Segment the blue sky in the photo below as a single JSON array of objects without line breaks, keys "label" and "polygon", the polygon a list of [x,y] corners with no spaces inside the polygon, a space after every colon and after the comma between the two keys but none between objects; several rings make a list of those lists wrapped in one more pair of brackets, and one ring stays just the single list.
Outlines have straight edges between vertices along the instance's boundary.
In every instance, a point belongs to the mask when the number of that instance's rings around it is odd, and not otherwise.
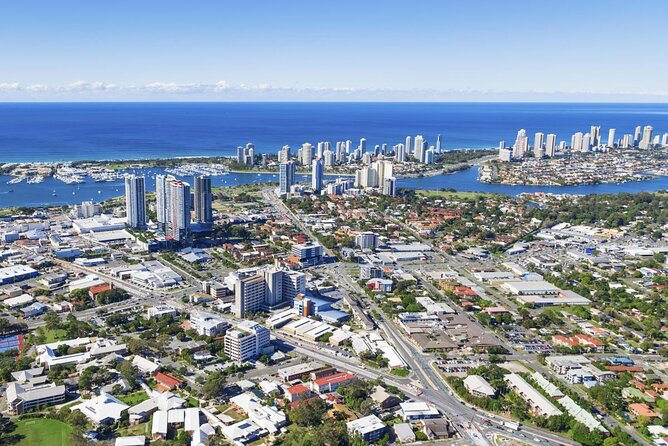
[{"label": "blue sky", "polygon": [[116,0],[107,2],[94,1],[44,0],[0,2],[0,100],[363,100],[589,100],[632,100],[667,101],[668,35],[662,31],[668,21],[668,0],[590,0],[528,1],[524,0],[328,1],[222,1]]}]

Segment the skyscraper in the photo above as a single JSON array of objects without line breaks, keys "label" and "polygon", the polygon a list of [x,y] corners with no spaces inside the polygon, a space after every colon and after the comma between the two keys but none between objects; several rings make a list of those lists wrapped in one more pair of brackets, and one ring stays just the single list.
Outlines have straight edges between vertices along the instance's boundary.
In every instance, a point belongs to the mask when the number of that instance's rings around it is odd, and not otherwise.
[{"label": "skyscraper", "polygon": [[641,126],[637,126],[635,129],[634,133],[633,144],[636,148],[638,146],[641,139],[641,136],[642,130]]},{"label": "skyscraper", "polygon": [[600,137],[600,126],[591,126],[590,128],[590,132],[591,144],[593,147],[597,147],[601,144]]},{"label": "skyscraper", "polygon": [[435,148],[436,153],[441,153],[442,149],[442,139],[441,134],[438,134],[436,139],[436,143]]},{"label": "skyscraper", "polygon": [[407,156],[411,154],[411,149],[412,145],[411,140],[411,136],[407,136],[405,142],[405,153]]},{"label": "skyscraper", "polygon": [[537,158],[542,158],[544,154],[543,150],[544,138],[544,133],[540,132],[539,132],[535,134],[534,147],[534,157]]},{"label": "skyscraper", "polygon": [[265,298],[266,286],[264,277],[260,275],[248,277],[237,280],[235,284],[235,315],[243,319],[250,312],[256,312],[261,310],[264,304]]},{"label": "skyscraper", "polygon": [[362,153],[366,152],[366,147],[367,141],[365,138],[361,138],[360,140],[359,147],[360,148]]},{"label": "skyscraper", "polygon": [[639,148],[643,149],[647,149],[651,148],[652,144],[652,141],[653,127],[649,125],[648,125],[644,127],[643,131],[642,138],[639,144]]},{"label": "skyscraper", "polygon": [[606,146],[610,148],[614,148],[615,146],[615,134],[616,130],[614,128],[610,128],[608,133],[608,137]]},{"label": "skyscraper", "polygon": [[311,182],[312,188],[314,193],[318,193],[322,190],[323,178],[323,164],[321,159],[317,159],[312,161],[312,177]]},{"label": "skyscraper", "polygon": [[295,174],[296,169],[294,161],[286,161],[288,162],[281,163],[280,166],[279,193],[282,195],[290,193],[292,185],[294,184]]},{"label": "skyscraper", "polygon": [[394,177],[389,177],[384,179],[383,185],[383,189],[382,191],[383,195],[391,196],[395,196],[396,194],[396,178]]},{"label": "skyscraper", "polygon": [[518,159],[524,158],[526,152],[528,148],[528,138],[526,134],[526,129],[520,129],[517,134],[516,140],[513,146],[513,158]]},{"label": "skyscraper", "polygon": [[591,137],[590,133],[587,133],[583,135],[582,140],[581,151],[584,152],[589,152],[591,149]]},{"label": "skyscraper", "polygon": [[418,162],[424,163],[424,153],[426,150],[424,137],[421,135],[417,135],[414,140],[414,149],[413,153]]},{"label": "skyscraper", "polygon": [[185,242],[190,238],[191,233],[190,229],[191,217],[191,203],[190,184],[176,179],[173,179],[167,183],[167,225],[166,234],[173,237],[174,241]]},{"label": "skyscraper", "polygon": [[144,176],[128,175],[125,178],[125,192],[127,223],[129,227],[141,229],[146,227],[146,213],[145,190],[145,180]]},{"label": "skyscraper", "polygon": [[545,154],[549,157],[554,157],[556,151],[557,143],[557,138],[556,134],[548,134],[547,136],[545,148]]},{"label": "skyscraper", "polygon": [[286,145],[282,147],[282,148],[278,153],[278,161],[279,163],[283,163],[289,161],[290,157],[290,146]]},{"label": "skyscraper", "polygon": [[313,158],[313,148],[312,144],[308,143],[304,143],[301,148],[301,164],[305,166],[310,166],[312,162]]},{"label": "skyscraper", "polygon": [[582,146],[583,136],[582,132],[577,132],[572,136],[571,145],[571,150],[575,152],[579,152],[582,151]]},{"label": "skyscraper", "polygon": [[161,232],[166,232],[167,222],[167,184],[171,176],[157,174],[156,177],[156,210],[158,227]]},{"label": "skyscraper", "polygon": [[195,221],[202,223],[209,224],[213,222],[212,203],[211,178],[207,176],[199,176],[194,178],[194,201]]}]

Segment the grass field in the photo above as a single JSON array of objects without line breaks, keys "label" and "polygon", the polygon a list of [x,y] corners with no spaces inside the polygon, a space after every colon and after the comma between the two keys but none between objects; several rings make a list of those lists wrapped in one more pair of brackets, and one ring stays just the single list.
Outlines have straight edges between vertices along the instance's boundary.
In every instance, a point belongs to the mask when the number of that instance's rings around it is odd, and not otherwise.
[{"label": "grass field", "polygon": [[117,398],[130,406],[133,406],[148,399],[147,393],[143,389],[135,392],[120,396]]},{"label": "grass field", "polygon": [[57,420],[40,418],[28,419],[20,420],[16,422],[17,427],[14,433],[22,436],[22,440],[17,444],[20,446],[69,446],[72,428],[66,424]]},{"label": "grass field", "polygon": [[428,190],[418,190],[415,192],[419,195],[426,196],[430,198],[439,199],[474,199],[480,197],[491,197],[494,195],[492,194],[476,192],[454,192],[450,191]]},{"label": "grass field", "polygon": [[45,327],[41,327],[37,330],[41,333],[45,335],[45,339],[44,343],[51,343],[62,340],[66,338],[66,331],[62,329],[58,329],[54,330],[48,329]]}]

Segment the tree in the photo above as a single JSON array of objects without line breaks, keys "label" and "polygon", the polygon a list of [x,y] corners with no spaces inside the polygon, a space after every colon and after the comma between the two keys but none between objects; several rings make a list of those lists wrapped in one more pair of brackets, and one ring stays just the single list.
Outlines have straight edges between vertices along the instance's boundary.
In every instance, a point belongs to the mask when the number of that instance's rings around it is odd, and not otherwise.
[{"label": "tree", "polygon": [[322,424],[323,417],[327,410],[327,405],[321,398],[314,398],[305,401],[297,407],[293,408],[289,413],[289,418],[291,422],[303,427],[314,427]]},{"label": "tree", "polygon": [[222,394],[226,384],[226,374],[219,372],[214,372],[209,375],[205,383],[202,388],[202,391],[205,397],[210,399],[218,397]]},{"label": "tree", "polygon": [[128,382],[128,383],[133,389],[136,388],[138,382],[139,376],[137,368],[129,361],[122,361],[118,367],[119,375],[120,373],[121,378]]},{"label": "tree", "polygon": [[50,330],[56,330],[60,328],[61,326],[61,321],[60,316],[55,312],[53,311],[49,311],[45,314],[44,319],[46,326],[46,328]]}]

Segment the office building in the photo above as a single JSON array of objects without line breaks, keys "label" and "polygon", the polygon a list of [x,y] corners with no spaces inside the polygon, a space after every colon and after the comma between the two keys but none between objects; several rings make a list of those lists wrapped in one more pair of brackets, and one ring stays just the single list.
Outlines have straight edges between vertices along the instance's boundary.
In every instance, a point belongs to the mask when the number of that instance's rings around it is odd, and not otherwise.
[{"label": "office building", "polygon": [[291,188],[295,181],[296,167],[294,161],[288,161],[280,164],[279,194],[283,195],[291,193]]},{"label": "office building", "polygon": [[306,276],[304,273],[296,271],[282,271],[282,302],[292,303],[295,300],[297,295],[301,294],[303,295],[306,291]]},{"label": "office building", "polygon": [[261,275],[255,275],[250,277],[238,278],[235,284],[235,316],[243,318],[250,312],[258,312],[263,308],[265,300],[265,278]]},{"label": "office building", "polygon": [[609,129],[607,142],[606,146],[610,148],[614,148],[615,146],[615,134],[616,130],[614,128],[610,128],[612,129]]},{"label": "office building", "polygon": [[296,244],[292,246],[291,253],[303,267],[312,266],[321,263],[324,253],[324,248],[320,244],[309,242],[302,244]]},{"label": "office building", "polygon": [[323,182],[323,164],[321,159],[313,160],[312,165],[311,185],[314,193],[318,193],[322,190]]},{"label": "office building", "polygon": [[212,202],[213,198],[211,187],[211,178],[207,176],[200,176],[195,177],[194,186],[194,204],[195,220],[196,222],[209,224],[213,222]]},{"label": "office building", "polygon": [[224,352],[232,361],[241,362],[251,360],[260,356],[263,350],[270,346],[270,333],[268,329],[253,321],[243,321],[234,329],[228,331],[224,338]]},{"label": "office building", "polygon": [[283,291],[284,271],[270,268],[263,272],[265,284],[264,305],[269,308],[273,308],[283,303]]},{"label": "office building", "polygon": [[146,213],[145,190],[145,180],[144,176],[128,175],[125,178],[125,194],[127,221],[129,227],[141,229],[146,227]]}]

